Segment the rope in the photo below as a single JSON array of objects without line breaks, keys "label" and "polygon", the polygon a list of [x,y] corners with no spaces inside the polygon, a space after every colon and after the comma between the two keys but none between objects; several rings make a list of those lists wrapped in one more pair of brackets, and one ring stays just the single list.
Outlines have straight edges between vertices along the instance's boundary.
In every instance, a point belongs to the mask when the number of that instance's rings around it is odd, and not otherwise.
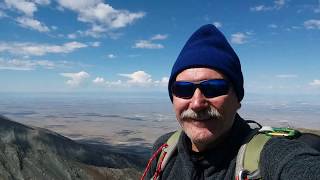
[{"label": "rope", "polygon": [[[156,152],[154,153],[153,154],[151,158],[149,160],[146,168],[144,172],[142,178],[141,176],[140,180],[144,180],[145,177],[147,173],[151,167],[151,165],[152,161],[156,158],[161,151],[169,145],[165,143],[166,144],[164,144],[158,148]],[[154,177],[157,177],[159,174],[161,170],[161,162],[159,166],[158,164],[157,170]],[[162,158],[161,160],[162,162],[165,155],[162,157],[160,158]],[[159,168],[160,166],[160,170],[159,172]]]}]

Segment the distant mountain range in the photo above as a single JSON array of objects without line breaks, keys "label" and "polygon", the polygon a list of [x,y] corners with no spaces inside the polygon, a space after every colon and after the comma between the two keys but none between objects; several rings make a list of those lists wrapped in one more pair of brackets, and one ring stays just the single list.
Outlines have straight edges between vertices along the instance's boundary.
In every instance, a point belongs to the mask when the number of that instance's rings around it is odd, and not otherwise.
[{"label": "distant mountain range", "polygon": [[0,180],[22,180],[26,179],[41,180],[71,180],[75,179],[84,180],[96,179],[94,180],[107,179],[138,179],[145,164],[146,160],[146,155],[138,151],[130,150],[123,148],[119,148],[108,145],[95,144],[86,142],[77,142],[49,130],[40,128],[27,126],[13,121],[0,115]]}]

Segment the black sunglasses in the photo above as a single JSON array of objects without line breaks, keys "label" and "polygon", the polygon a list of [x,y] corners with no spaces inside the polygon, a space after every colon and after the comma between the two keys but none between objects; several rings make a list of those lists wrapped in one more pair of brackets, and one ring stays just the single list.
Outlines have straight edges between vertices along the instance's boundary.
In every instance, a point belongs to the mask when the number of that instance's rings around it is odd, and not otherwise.
[{"label": "black sunglasses", "polygon": [[177,97],[185,99],[191,99],[196,89],[199,88],[203,95],[207,98],[213,98],[218,96],[225,95],[228,93],[229,89],[229,83],[227,80],[221,79],[210,79],[212,80],[207,80],[196,83],[185,81],[175,81],[172,86],[171,89],[173,94]]}]

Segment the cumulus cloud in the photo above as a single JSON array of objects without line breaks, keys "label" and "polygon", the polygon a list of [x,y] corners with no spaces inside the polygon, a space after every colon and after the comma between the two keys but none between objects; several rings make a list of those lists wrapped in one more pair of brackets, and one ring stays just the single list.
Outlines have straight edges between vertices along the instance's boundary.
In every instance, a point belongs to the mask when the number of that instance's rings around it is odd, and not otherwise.
[{"label": "cumulus cloud", "polygon": [[222,27],[222,23],[220,22],[216,22],[218,21],[214,22],[213,21],[213,25],[217,27],[217,28],[221,28]]},{"label": "cumulus cloud", "polygon": [[47,69],[53,69],[56,67],[55,63],[47,60],[26,60],[22,60],[16,59],[6,60],[0,59],[0,69],[7,70],[20,70],[25,71],[30,70],[34,70],[39,67]]},{"label": "cumulus cloud", "polygon": [[136,41],[135,45],[133,45],[133,48],[148,49],[161,49],[165,47],[161,44],[159,43],[155,43],[152,41],[158,40],[162,40],[167,39],[168,35],[164,34],[157,34],[153,36],[148,40],[140,40]]},{"label": "cumulus cloud", "polygon": [[296,78],[299,76],[295,74],[280,74],[275,76],[278,78]]},{"label": "cumulus cloud", "polygon": [[320,20],[315,19],[311,19],[304,22],[304,27],[308,29],[319,29],[320,31]]},{"label": "cumulus cloud", "polygon": [[167,86],[169,81],[169,78],[167,77],[161,77],[163,78],[159,81],[154,81],[154,83],[157,87],[159,85],[162,86]]},{"label": "cumulus cloud", "polygon": [[157,43],[152,43],[151,41],[145,40],[140,40],[138,41],[137,41],[133,47],[134,48],[149,49],[161,49],[165,47],[161,44]]},{"label": "cumulus cloud", "polygon": [[40,32],[46,32],[50,31],[48,27],[39,21],[32,18],[26,17],[18,17],[16,20],[22,28],[23,27],[28,28],[34,30],[36,30]]},{"label": "cumulus cloud", "polygon": [[5,5],[10,9],[12,10],[16,10],[21,13],[22,13],[27,16],[33,16],[33,15],[37,10],[37,5],[48,5],[50,4],[50,0],[4,0]]},{"label": "cumulus cloud", "polygon": [[168,77],[162,77],[161,80],[153,80],[151,75],[145,72],[140,70],[141,71],[137,71],[130,74],[117,74],[120,76],[128,78],[129,79],[120,85],[125,86],[137,86],[150,87],[167,86],[169,79]]},{"label": "cumulus cloud", "polygon": [[248,33],[244,33],[238,32],[239,33],[232,34],[231,37],[231,42],[234,44],[245,44],[247,41],[248,37]]},{"label": "cumulus cloud", "polygon": [[151,36],[151,40],[162,40],[167,39],[168,35],[166,34],[158,34],[154,35],[152,38]]},{"label": "cumulus cloud", "polygon": [[0,10],[0,18],[2,18],[7,17],[6,13]]},{"label": "cumulus cloud", "polygon": [[[50,31],[49,27],[48,27],[43,23],[38,20],[34,19],[34,13],[38,10],[37,6],[42,5],[48,5],[50,4],[50,0],[4,0],[4,2],[5,8],[14,11],[16,11],[22,15],[21,17],[15,18],[15,20],[21,27],[39,31],[40,32],[46,32]],[[54,25],[53,28],[55,28]]]},{"label": "cumulus cloud", "polygon": [[77,37],[78,36],[74,33],[70,33],[72,34],[68,34],[67,37],[70,39],[76,39]]},{"label": "cumulus cloud", "polygon": [[105,82],[104,78],[100,77],[96,77],[93,81],[94,84],[104,84]]},{"label": "cumulus cloud", "polygon": [[311,86],[319,86],[320,88],[320,80],[316,79],[309,83]]},{"label": "cumulus cloud", "polygon": [[44,55],[48,53],[69,53],[74,51],[74,50],[87,47],[88,45],[79,42],[73,41],[74,42],[69,42],[62,45],[51,45],[45,44],[25,43],[15,43],[17,42],[12,43],[0,42],[0,52],[8,52],[12,54],[23,55],[43,56]]},{"label": "cumulus cloud", "polygon": [[33,16],[33,13],[37,11],[37,7],[35,3],[33,2],[22,0],[6,0],[4,1],[7,6],[7,7],[18,10],[20,12],[24,13],[24,14],[29,16]]},{"label": "cumulus cloud", "polygon": [[104,78],[100,77],[96,77],[93,81],[94,84],[99,86],[102,87],[118,87],[125,86],[127,85],[123,84],[121,80],[113,81],[106,81]]},{"label": "cumulus cloud", "polygon": [[99,47],[101,43],[101,42],[96,41],[94,42],[90,42],[89,44],[93,47]]},{"label": "cumulus cloud", "polygon": [[49,5],[50,4],[50,0],[34,0],[34,2],[40,5]]},{"label": "cumulus cloud", "polygon": [[101,25],[93,24],[90,29],[89,29],[85,31],[78,31],[78,33],[82,36],[90,36],[95,38],[99,38],[99,37],[103,36],[103,34],[107,31],[109,30],[105,27]]},{"label": "cumulus cloud", "polygon": [[262,11],[268,11],[274,9],[272,7],[268,7],[264,5],[257,5],[259,6],[251,7],[250,10],[253,11],[259,12]]},{"label": "cumulus cloud", "polygon": [[262,5],[258,5],[250,8],[251,11],[259,12],[263,11],[267,11],[278,10],[284,7],[286,4],[288,0],[274,0],[273,3],[274,4],[270,6]]},{"label": "cumulus cloud", "polygon": [[286,3],[287,0],[275,0],[274,3],[276,7],[283,7]]},{"label": "cumulus cloud", "polygon": [[78,20],[82,22],[89,23],[92,25],[91,31],[86,31],[87,35],[96,36],[104,32],[111,30],[125,27],[133,23],[137,20],[143,18],[146,14],[143,12],[137,12],[133,13],[127,10],[118,10],[100,0],[58,0],[59,5],[63,8],[71,10],[78,14]]},{"label": "cumulus cloud", "polygon": [[109,59],[113,59],[116,58],[116,55],[112,54],[108,54],[107,56]]},{"label": "cumulus cloud", "polygon": [[318,0],[318,4],[314,9],[314,13],[320,13],[320,0]]},{"label": "cumulus cloud", "polygon": [[113,81],[109,81],[105,79],[102,77],[97,76],[92,82],[94,84],[100,87],[106,87],[104,88],[115,87],[145,87],[143,88],[158,87],[163,86],[163,87],[167,86],[169,79],[168,77],[163,77],[159,80],[153,80],[151,75],[145,72],[140,70],[141,71],[137,71],[130,74],[117,74],[122,77],[127,78],[123,81],[119,80]]},{"label": "cumulus cloud", "polygon": [[268,27],[271,28],[275,29],[278,28],[278,25],[274,24],[269,24]]},{"label": "cumulus cloud", "polygon": [[143,71],[137,71],[131,74],[118,74],[121,76],[129,78],[130,79],[126,82],[133,84],[147,84],[152,82],[151,75]]},{"label": "cumulus cloud", "polygon": [[66,81],[66,84],[72,87],[77,87],[84,83],[86,79],[88,79],[90,76],[87,72],[83,71],[81,71],[77,73],[60,73],[61,76],[65,77],[70,78],[70,79]]}]

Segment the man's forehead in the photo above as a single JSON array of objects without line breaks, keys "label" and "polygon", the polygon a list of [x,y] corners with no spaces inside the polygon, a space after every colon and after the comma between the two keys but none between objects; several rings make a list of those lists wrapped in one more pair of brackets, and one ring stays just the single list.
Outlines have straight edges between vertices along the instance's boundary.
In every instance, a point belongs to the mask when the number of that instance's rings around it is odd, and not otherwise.
[{"label": "man's forehead", "polygon": [[188,68],[179,73],[176,78],[177,81],[185,80],[192,81],[199,81],[207,79],[227,79],[225,75],[220,71],[216,69],[206,68]]}]

